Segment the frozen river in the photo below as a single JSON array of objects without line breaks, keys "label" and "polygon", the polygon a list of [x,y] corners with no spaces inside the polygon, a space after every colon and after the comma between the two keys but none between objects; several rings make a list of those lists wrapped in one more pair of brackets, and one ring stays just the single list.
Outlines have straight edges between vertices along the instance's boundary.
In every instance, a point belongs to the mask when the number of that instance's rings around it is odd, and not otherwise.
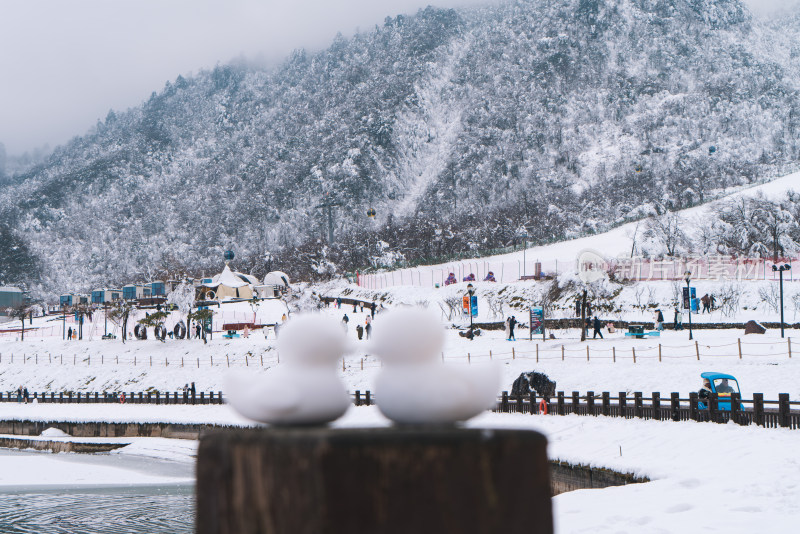
[{"label": "frozen river", "polygon": [[0,531],[5,534],[50,533],[80,534],[189,533],[194,531],[194,464],[111,454],[82,455],[74,454],[54,454],[0,449]]}]

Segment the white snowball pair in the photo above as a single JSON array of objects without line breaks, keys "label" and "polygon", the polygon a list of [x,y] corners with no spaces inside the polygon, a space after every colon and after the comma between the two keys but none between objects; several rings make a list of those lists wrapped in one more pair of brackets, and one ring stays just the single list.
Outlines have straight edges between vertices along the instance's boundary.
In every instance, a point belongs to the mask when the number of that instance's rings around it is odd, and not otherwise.
[{"label": "white snowball pair", "polygon": [[[443,424],[466,420],[494,406],[500,385],[499,367],[495,365],[463,366],[445,366],[438,361],[444,342],[444,331],[437,317],[422,309],[404,308],[388,312],[375,321],[370,351],[380,357],[384,365],[375,382],[376,404],[385,416],[399,424]],[[349,343],[338,321],[321,315],[307,315],[292,319],[281,330],[278,346],[282,364],[258,376],[241,374],[228,376],[226,394],[232,406],[244,416],[259,422],[277,425],[311,425],[328,423],[342,416],[351,404],[351,400],[338,374],[337,364],[343,356],[357,348]]]}]

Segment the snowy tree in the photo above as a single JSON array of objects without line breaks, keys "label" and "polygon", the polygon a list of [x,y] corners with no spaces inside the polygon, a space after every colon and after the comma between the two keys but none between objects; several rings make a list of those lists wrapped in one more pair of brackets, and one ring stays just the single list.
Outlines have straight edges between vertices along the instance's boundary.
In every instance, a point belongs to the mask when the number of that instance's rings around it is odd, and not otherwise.
[{"label": "snowy tree", "polygon": [[166,304],[173,305],[178,309],[179,314],[186,317],[187,340],[191,340],[191,333],[189,330],[191,323],[190,314],[195,301],[196,291],[192,284],[185,281],[176,286],[167,297]]}]

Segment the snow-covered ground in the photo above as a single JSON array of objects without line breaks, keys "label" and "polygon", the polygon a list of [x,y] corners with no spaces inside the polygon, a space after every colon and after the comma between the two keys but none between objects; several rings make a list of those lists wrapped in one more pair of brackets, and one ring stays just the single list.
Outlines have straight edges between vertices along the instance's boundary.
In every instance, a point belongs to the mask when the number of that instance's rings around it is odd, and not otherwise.
[{"label": "snow-covered ground", "polygon": [[[800,398],[800,331],[789,329],[784,340],[776,328],[763,335],[744,335],[742,329],[694,330],[694,341],[690,341],[688,331],[663,331],[660,337],[640,340],[626,337],[623,332],[604,333],[605,338],[582,342],[577,329],[554,331],[556,339],[544,341],[539,337],[529,342],[527,329],[517,328],[517,341],[506,341],[502,330],[487,330],[470,342],[459,335],[456,329],[448,329],[442,358],[445,365],[471,365],[492,359],[502,361],[504,389],[508,389],[521,372],[536,370],[545,373],[557,382],[559,391],[659,392],[665,394],[676,391],[684,395],[699,388],[701,371],[729,372],[738,378],[744,395],[760,392],[770,399],[776,399],[778,393],[789,393],[792,399]],[[49,338],[35,338],[22,342],[7,338],[0,340],[0,391],[9,392],[24,384],[31,392],[90,391],[174,391],[194,381],[198,391],[223,391],[224,378],[229,369],[250,369],[254,372],[262,372],[281,364],[273,335],[252,334],[248,339],[222,339],[217,335],[207,345],[197,340],[168,340],[164,343],[152,339],[123,343],[117,340],[67,341]],[[343,306],[341,310],[327,307],[321,311],[338,319],[346,312],[350,320],[348,331],[354,350],[337,369],[349,390],[375,391],[374,382],[381,363],[371,355],[368,340],[357,341],[354,324],[364,324],[367,314]],[[380,313],[376,319],[374,328],[380,328]],[[742,358],[738,355],[740,339]],[[790,342],[793,358],[789,357]]]},{"label": "snow-covered ground", "polygon": [[[485,413],[469,422],[468,427],[534,429],[548,436],[548,454],[551,459],[608,468],[649,478],[652,482],[605,489],[572,491],[554,498],[556,533],[639,533],[645,531],[675,533],[701,531],[749,534],[755,532],[793,532],[800,517],[796,502],[800,502],[800,462],[794,457],[800,438],[796,431],[689,422],[641,421],[602,417],[542,416]],[[180,478],[145,476],[140,472],[88,466],[70,461],[75,455],[35,454],[12,466],[0,455],[0,482],[28,481],[31,470],[55,484],[77,477],[75,481],[95,484],[123,480],[138,483],[177,483]],[[50,408],[69,409],[71,420],[92,419],[127,420],[132,416],[144,420],[187,422],[203,420],[232,425],[247,424],[227,407],[193,406],[161,410],[145,406],[117,406],[76,405]],[[194,455],[196,441],[124,438],[133,444],[115,453],[185,461]],[[334,427],[378,427],[390,424],[375,407],[352,407]],[[50,417],[44,406],[15,405],[3,406],[0,417]]]}]

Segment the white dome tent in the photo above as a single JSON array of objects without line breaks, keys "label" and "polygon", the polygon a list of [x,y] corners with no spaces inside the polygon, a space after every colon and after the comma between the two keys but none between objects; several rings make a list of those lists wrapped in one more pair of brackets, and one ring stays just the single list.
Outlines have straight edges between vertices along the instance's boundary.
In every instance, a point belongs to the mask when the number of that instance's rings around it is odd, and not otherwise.
[{"label": "white dome tent", "polygon": [[273,271],[268,273],[265,277],[262,285],[255,286],[257,293],[263,298],[280,298],[280,296],[289,292],[290,290],[290,283],[288,275],[280,271]]}]

